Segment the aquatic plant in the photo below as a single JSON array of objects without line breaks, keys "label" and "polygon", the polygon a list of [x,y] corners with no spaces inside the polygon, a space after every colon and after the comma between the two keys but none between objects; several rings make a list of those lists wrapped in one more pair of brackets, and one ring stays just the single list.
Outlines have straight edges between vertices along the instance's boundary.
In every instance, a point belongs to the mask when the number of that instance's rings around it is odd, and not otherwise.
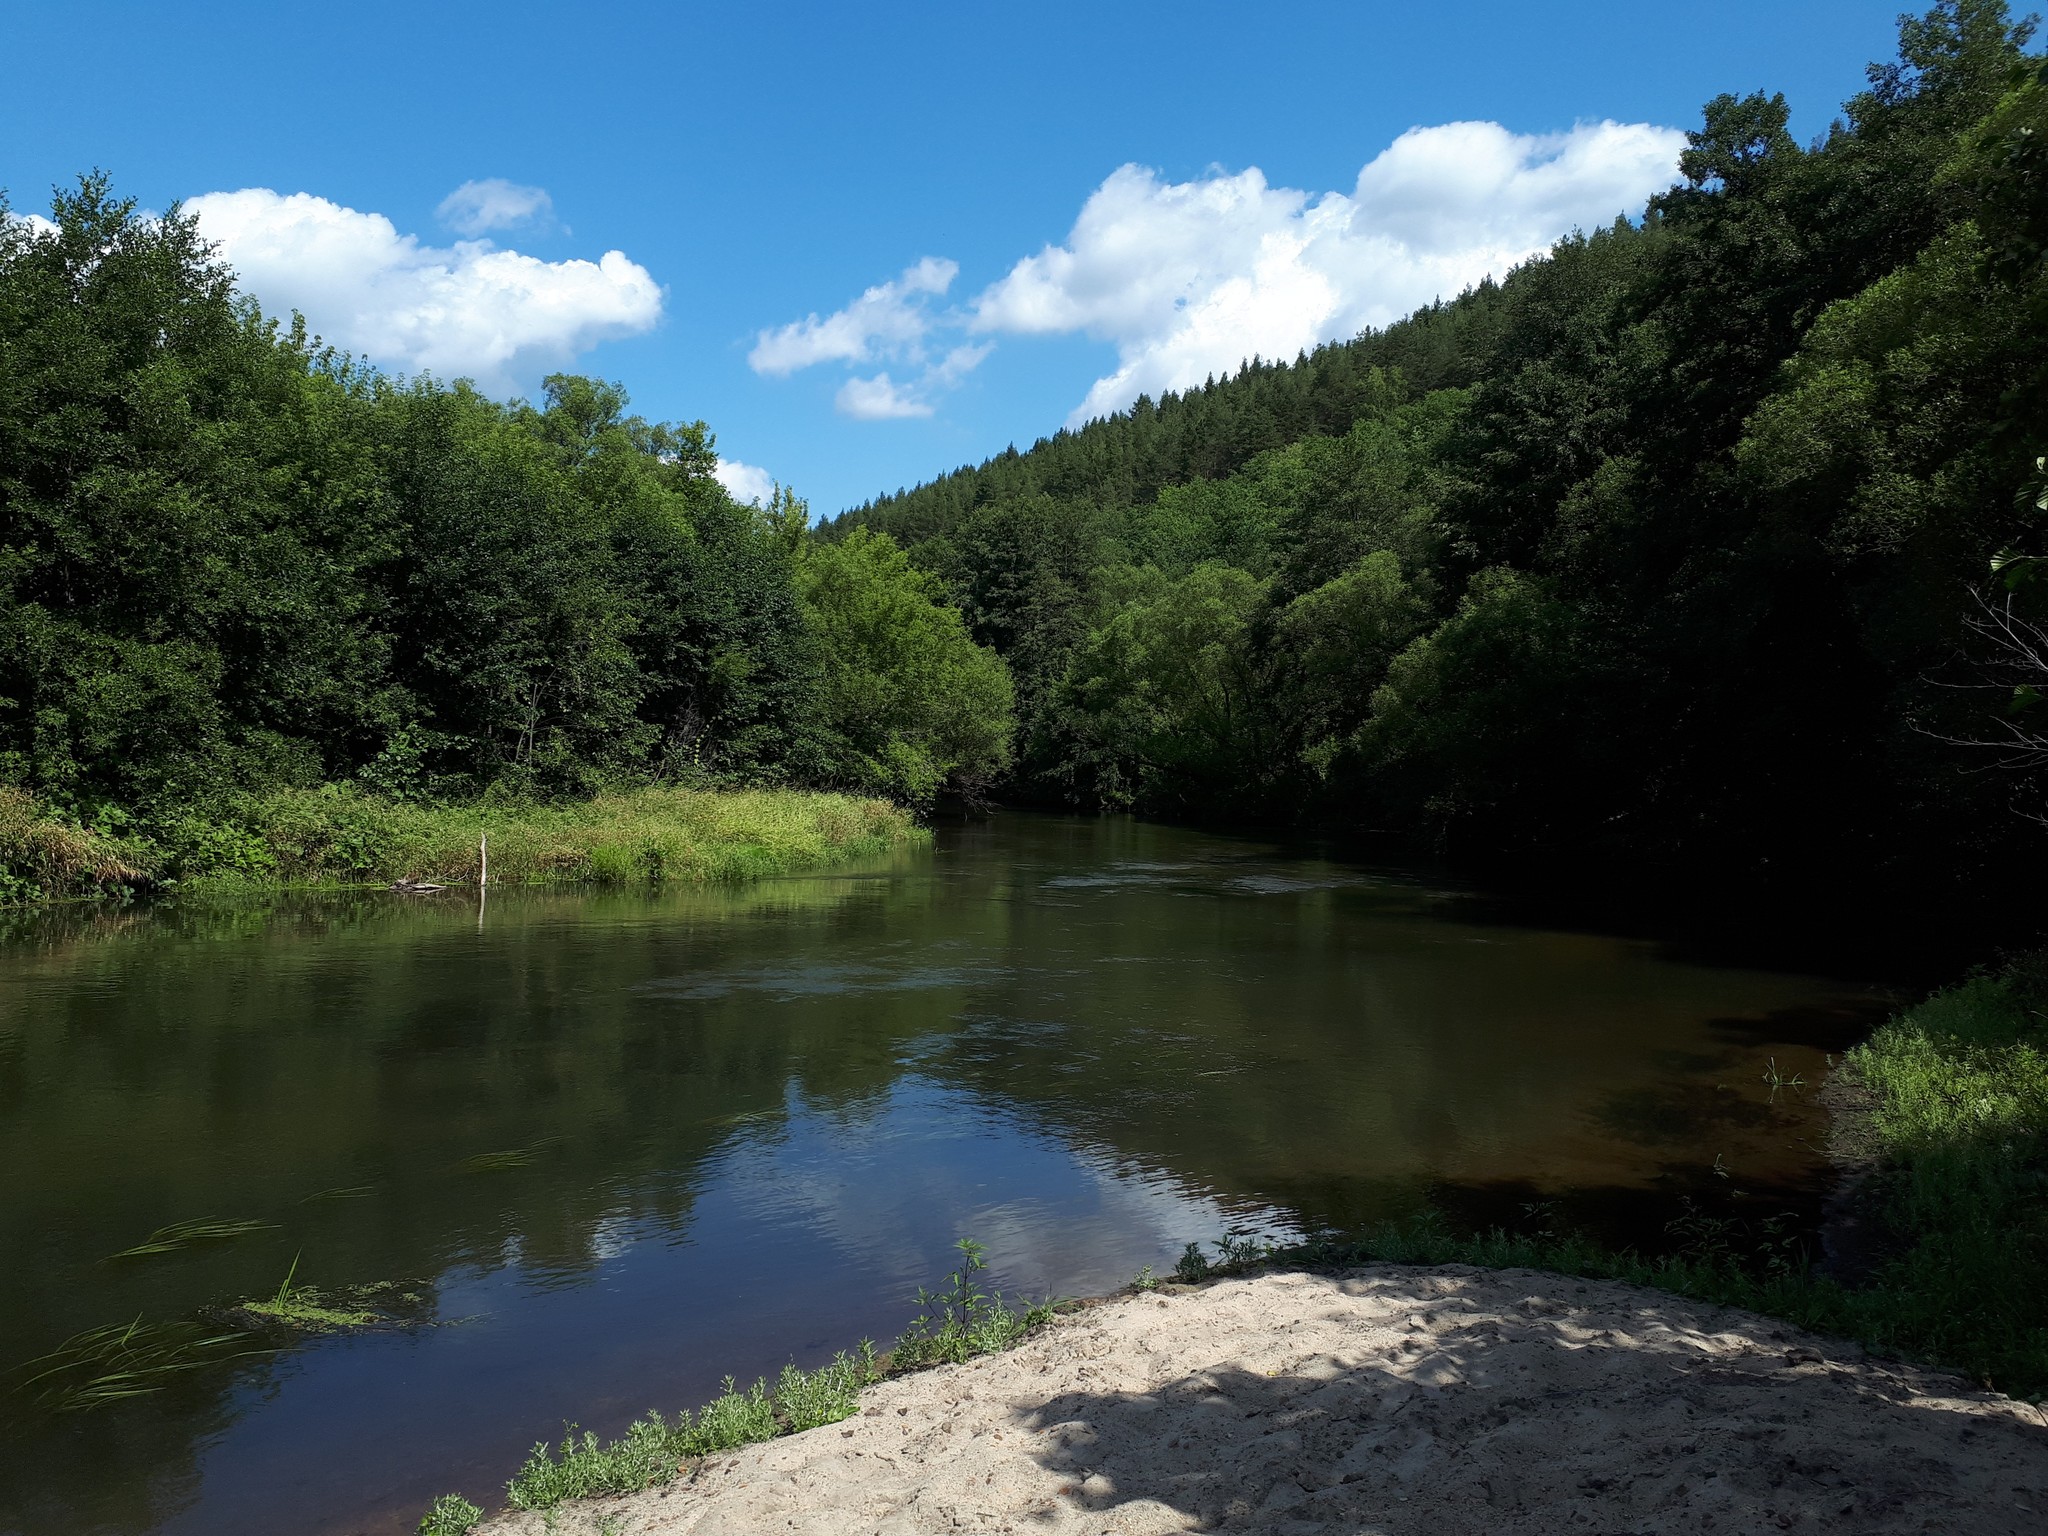
[{"label": "aquatic plant", "polygon": [[112,1260],[130,1259],[178,1252],[200,1243],[231,1240],[262,1231],[274,1230],[274,1223],[251,1219],[230,1220],[203,1219],[176,1223],[157,1229],[142,1243],[108,1256]]},{"label": "aquatic plant", "polygon": [[271,1298],[245,1301],[229,1311],[266,1325],[304,1333],[329,1333],[375,1326],[389,1320],[384,1314],[349,1304],[347,1299],[326,1295],[311,1287],[293,1287],[300,1256],[296,1254],[278,1291]]},{"label": "aquatic plant", "polygon": [[147,1323],[139,1316],[128,1323],[109,1325],[75,1334],[48,1354],[21,1366],[20,1390],[40,1389],[41,1400],[59,1412],[89,1411],[161,1391],[188,1373],[268,1350],[246,1332],[231,1330],[211,1333],[191,1322]]},{"label": "aquatic plant", "polygon": [[1773,1101],[1781,1090],[1802,1088],[1806,1083],[1802,1075],[1795,1073],[1789,1076],[1781,1072],[1773,1056],[1768,1062],[1761,1078],[1769,1086]]},{"label": "aquatic plant", "polygon": [[564,1138],[556,1136],[542,1139],[519,1148],[479,1153],[464,1159],[459,1165],[462,1171],[473,1173],[501,1171],[527,1166],[536,1161],[541,1154],[559,1144]]}]

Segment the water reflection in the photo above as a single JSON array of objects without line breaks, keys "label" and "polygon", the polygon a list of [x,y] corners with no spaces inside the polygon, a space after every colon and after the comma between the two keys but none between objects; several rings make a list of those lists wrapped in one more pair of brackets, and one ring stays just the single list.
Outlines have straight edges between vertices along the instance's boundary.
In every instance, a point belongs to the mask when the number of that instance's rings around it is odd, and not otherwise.
[{"label": "water reflection", "polygon": [[[0,1360],[27,1360],[77,1330],[136,1315],[162,1319],[273,1290],[292,1262],[316,1285],[408,1278],[431,1289],[438,1326],[323,1341],[102,1414],[54,1419],[16,1395],[0,1422],[0,1532],[237,1532],[405,1530],[430,1495],[461,1485],[483,1503],[523,1448],[571,1419],[604,1430],[647,1408],[697,1400],[723,1375],[816,1360],[865,1333],[888,1337],[963,1230],[987,1242],[1005,1287],[1076,1294],[1108,1288],[1225,1227],[1343,1226],[1450,1196],[1634,1192],[1643,1211],[1729,1171],[1758,1192],[1811,1179],[1813,1110],[1798,1094],[1770,1101],[1757,1074],[1769,1057],[1811,1081],[1869,1004],[1817,979],[1673,963],[1643,942],[1455,922],[1448,903],[1417,882],[1199,834],[1127,823],[1012,817],[945,835],[937,851],[850,873],[715,892],[587,895],[501,891],[483,916],[461,900],[380,895],[13,920],[0,970]],[[272,1230],[145,1260],[106,1262],[167,1223],[207,1218],[264,1220]]]}]

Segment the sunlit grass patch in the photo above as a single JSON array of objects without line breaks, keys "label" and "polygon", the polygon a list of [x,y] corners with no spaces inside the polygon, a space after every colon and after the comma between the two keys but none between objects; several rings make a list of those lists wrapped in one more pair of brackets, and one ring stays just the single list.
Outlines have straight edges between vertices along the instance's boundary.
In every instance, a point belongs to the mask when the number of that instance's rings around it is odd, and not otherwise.
[{"label": "sunlit grass patch", "polygon": [[723,1394],[693,1414],[686,1409],[669,1422],[657,1411],[633,1423],[622,1438],[606,1443],[587,1431],[579,1437],[573,1428],[556,1449],[538,1444],[507,1488],[507,1500],[515,1509],[544,1510],[571,1499],[639,1491],[671,1476],[688,1460],[845,1419],[856,1411],[860,1388],[881,1378],[872,1346],[864,1343],[854,1354],[840,1353],[831,1363],[810,1372],[787,1365],[771,1389],[765,1378],[742,1390],[729,1376]]},{"label": "sunlit grass patch", "polygon": [[[686,1410],[670,1421],[656,1411],[632,1423],[622,1437],[608,1442],[572,1426],[558,1446],[536,1445],[506,1490],[513,1509],[548,1511],[569,1500],[636,1492],[672,1477],[690,1462],[719,1452],[841,1421],[855,1414],[861,1389],[890,1375],[1011,1348],[1053,1317],[1055,1302],[1013,1305],[997,1293],[984,1291],[979,1277],[987,1265],[982,1247],[971,1240],[960,1241],[961,1263],[938,1292],[919,1289],[919,1312],[889,1355],[878,1358],[870,1342],[810,1372],[787,1364],[772,1384],[765,1377],[742,1389],[730,1376],[721,1395],[693,1414]],[[418,1527],[419,1536],[461,1536],[483,1517],[477,1507],[453,1494],[436,1502]]]},{"label": "sunlit grass patch", "polygon": [[681,788],[657,785],[566,802],[488,802],[440,806],[388,801],[344,788],[289,792],[253,801],[237,814],[261,846],[261,857],[224,867],[200,854],[179,868],[187,882],[253,885],[392,882],[410,880],[474,885],[483,870],[487,837],[489,883],[575,882],[616,885],[727,881],[798,871],[876,855],[926,840],[910,814],[885,801],[814,791]]}]

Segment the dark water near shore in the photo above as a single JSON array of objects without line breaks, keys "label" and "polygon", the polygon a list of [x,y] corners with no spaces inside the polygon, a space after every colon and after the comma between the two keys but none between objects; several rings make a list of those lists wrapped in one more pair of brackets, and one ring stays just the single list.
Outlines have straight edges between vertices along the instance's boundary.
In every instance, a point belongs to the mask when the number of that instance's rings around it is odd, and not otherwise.
[{"label": "dark water near shore", "polygon": [[[1014,816],[941,834],[937,848],[873,868],[707,893],[518,893],[421,899],[371,894],[124,913],[56,912],[18,921],[0,953],[0,1367],[39,1356],[76,1331],[132,1318],[167,1319],[275,1290],[296,1258],[299,1283],[415,1282],[436,1325],[334,1338],[194,1374],[175,1389],[86,1414],[55,1415],[18,1391],[0,1401],[0,1533],[234,1536],[407,1532],[432,1495],[460,1488],[488,1508],[527,1446],[571,1420],[607,1432],[646,1409],[696,1403],[729,1371],[746,1377],[898,1329],[963,1232],[982,1239],[1007,1290],[1102,1292],[1228,1228],[1286,1234],[1409,1213],[1432,1201],[1469,1219],[1582,1223],[1613,1238],[1653,1242],[1685,1196],[1760,1215],[1805,1209],[1822,1176],[1811,1091],[1769,1091],[1766,1064],[1812,1085],[1878,1006],[1842,981],[1683,962],[1648,942],[1471,921],[1455,895],[1414,879],[1231,839],[1126,822]],[[166,1224],[205,1218],[263,1220],[271,1230],[154,1257],[107,1261]]]}]

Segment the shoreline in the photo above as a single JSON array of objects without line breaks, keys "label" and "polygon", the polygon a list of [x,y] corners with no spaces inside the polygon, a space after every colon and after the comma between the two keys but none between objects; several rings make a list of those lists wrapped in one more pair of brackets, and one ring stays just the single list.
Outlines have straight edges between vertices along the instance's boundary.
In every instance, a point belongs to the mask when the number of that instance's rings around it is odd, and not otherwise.
[{"label": "shoreline", "polygon": [[558,801],[477,800],[446,805],[391,801],[336,784],[254,798],[202,814],[197,808],[119,837],[65,823],[19,791],[0,790],[0,908],[17,910],[75,902],[170,894],[210,897],[437,886],[523,886],[707,884],[822,869],[929,843],[931,832],[890,800],[827,791],[758,787],[697,788],[655,784]]},{"label": "shoreline", "polygon": [[892,1378],[866,1390],[850,1419],[707,1457],[647,1491],[486,1518],[477,1536],[675,1536],[698,1532],[925,1533],[1018,1530],[1147,1536],[1214,1528],[1285,1532],[1577,1531],[1588,1517],[1640,1531],[1791,1529],[1903,1532],[1936,1517],[1944,1529],[2024,1533],[2048,1511],[2048,1417],[2039,1408],[1758,1315],[1635,1286],[1532,1270],[1376,1264],[1331,1274],[1284,1270],[1108,1299],[1064,1313],[1009,1351]]}]

